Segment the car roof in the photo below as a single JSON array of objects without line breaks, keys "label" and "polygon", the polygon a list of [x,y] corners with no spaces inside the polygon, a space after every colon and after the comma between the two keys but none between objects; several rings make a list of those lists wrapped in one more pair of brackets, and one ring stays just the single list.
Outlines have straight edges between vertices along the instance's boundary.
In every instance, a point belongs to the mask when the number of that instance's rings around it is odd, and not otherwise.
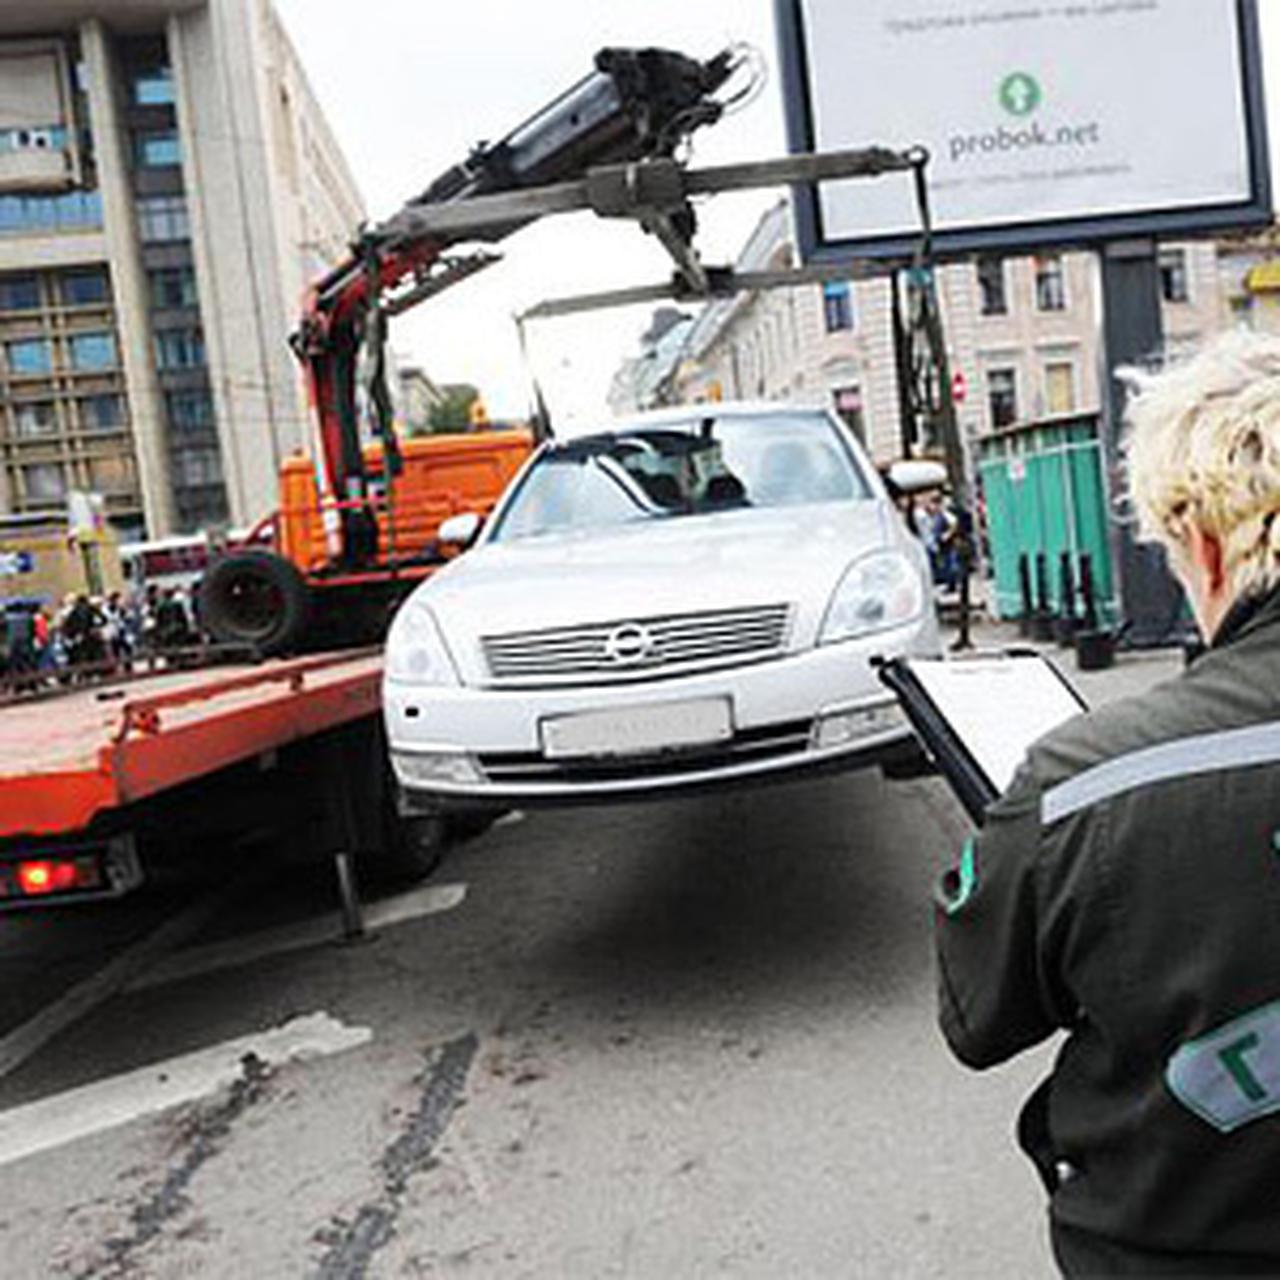
[{"label": "car roof", "polygon": [[568,441],[581,437],[681,423],[705,417],[727,417],[773,416],[782,413],[793,415],[810,415],[825,418],[830,417],[823,408],[780,401],[758,400],[689,403],[613,417],[603,416],[597,423],[577,425],[562,432],[557,428],[557,439]]}]

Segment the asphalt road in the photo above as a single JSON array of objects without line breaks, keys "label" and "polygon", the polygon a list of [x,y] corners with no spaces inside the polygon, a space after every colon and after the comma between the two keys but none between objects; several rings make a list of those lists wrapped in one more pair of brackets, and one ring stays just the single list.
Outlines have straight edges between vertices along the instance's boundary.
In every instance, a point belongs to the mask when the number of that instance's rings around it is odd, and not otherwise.
[{"label": "asphalt road", "polygon": [[[0,1265],[4,1277],[87,1276],[1033,1276],[1051,1274],[1040,1193],[1010,1134],[1018,1103],[1044,1069],[1046,1051],[978,1077],[951,1062],[934,1027],[928,896],[933,878],[966,833],[963,817],[938,781],[890,784],[873,773],[639,806],[528,815],[459,848],[424,892],[379,908],[401,918],[364,943],[338,944],[326,870],[295,871],[238,887],[178,957],[147,956],[122,989],[0,1074]],[[185,897],[143,899],[118,914],[4,919],[0,974],[20,974],[50,1009],[85,977],[96,938],[105,965],[220,891],[205,884]],[[1171,671],[1172,659],[1137,660],[1095,685],[1101,697]],[[5,995],[5,1042],[29,1023],[31,992]],[[43,990],[31,961],[73,954]]]}]

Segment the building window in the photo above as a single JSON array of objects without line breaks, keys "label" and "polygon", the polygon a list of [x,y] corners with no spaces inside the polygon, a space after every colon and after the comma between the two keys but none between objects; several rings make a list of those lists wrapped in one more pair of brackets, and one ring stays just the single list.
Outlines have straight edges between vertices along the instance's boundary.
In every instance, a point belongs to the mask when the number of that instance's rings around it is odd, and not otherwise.
[{"label": "building window", "polygon": [[1017,419],[1016,372],[1013,368],[990,369],[987,374],[988,397],[992,426],[997,429],[1015,424]]},{"label": "building window", "polygon": [[223,476],[220,457],[217,448],[211,449],[192,449],[182,450],[174,455],[175,482],[180,486],[190,488],[222,484]]},{"label": "building window", "polygon": [[135,162],[140,167],[164,167],[181,165],[181,148],[176,130],[148,130],[139,132],[134,135]]},{"label": "building window", "polygon": [[45,339],[31,339],[11,342],[6,345],[6,354],[8,369],[12,375],[25,376],[46,375],[50,373],[52,368],[51,344]]},{"label": "building window", "polygon": [[134,487],[134,477],[131,459],[119,455],[92,459],[90,463],[90,478],[92,486],[97,491],[108,494],[130,493]]},{"label": "building window", "polygon": [[985,316],[1005,315],[1008,311],[1005,278],[1005,263],[1002,258],[989,256],[978,259],[976,269],[980,298],[980,313]]},{"label": "building window", "polygon": [[18,234],[32,232],[89,229],[97,229],[103,226],[101,194],[96,191],[75,191],[55,196],[32,196],[6,195],[0,196],[0,234]]},{"label": "building window", "polygon": [[65,497],[66,489],[65,478],[61,466],[55,463],[29,465],[22,468],[23,482],[26,495],[29,500],[44,501],[59,501]]},{"label": "building window", "polygon": [[195,306],[198,301],[196,282],[193,269],[188,267],[155,270],[149,273],[149,283],[152,306],[159,309],[170,309]]},{"label": "building window", "polygon": [[57,423],[55,407],[51,401],[20,403],[14,405],[14,417],[17,436],[21,438],[33,438],[50,435],[56,431]]},{"label": "building window", "polygon": [[148,243],[167,242],[188,239],[190,235],[189,217],[185,198],[178,196],[139,197],[137,204],[140,234],[143,241]]},{"label": "building window", "polygon": [[37,276],[12,276],[0,278],[0,311],[22,311],[39,309],[41,302],[39,283]]},{"label": "building window", "polygon": [[175,101],[175,93],[171,69],[167,67],[158,67],[141,73],[133,80],[133,100],[137,106],[155,106],[172,105]]},{"label": "building window", "polygon": [[1035,258],[1035,284],[1037,309],[1041,311],[1062,311],[1066,309],[1065,281],[1062,257],[1058,254],[1040,255]]},{"label": "building window", "polygon": [[64,274],[59,278],[60,292],[63,303],[68,306],[85,306],[106,304],[109,300],[109,284],[107,274],[103,271],[84,271]]},{"label": "building window", "polygon": [[102,432],[114,430],[123,425],[124,418],[122,398],[118,395],[106,394],[86,397],[79,401],[80,424],[83,430],[93,432]]},{"label": "building window", "polygon": [[1052,361],[1045,364],[1045,380],[1047,412],[1051,415],[1063,415],[1075,412],[1075,367],[1071,361]]},{"label": "building window", "polygon": [[204,338],[200,329],[175,329],[162,331],[155,335],[156,360],[159,368],[165,370],[194,368],[202,366],[205,362]]},{"label": "building window", "polygon": [[52,124],[44,126],[13,128],[0,130],[0,154],[30,151],[62,150],[66,148],[67,140],[67,130],[61,126]]},{"label": "building window", "polygon": [[1189,301],[1189,286],[1187,260],[1187,255],[1184,249],[1160,249],[1158,261],[1161,290],[1164,301],[1168,303],[1185,303]]},{"label": "building window", "polygon": [[215,419],[213,401],[208,390],[194,391],[171,391],[166,394],[169,426],[176,432],[195,432],[215,429]]},{"label": "building window", "polygon": [[865,443],[866,439],[862,393],[859,384],[846,385],[832,390],[833,404],[837,414],[846,425],[853,431],[860,441]]},{"label": "building window", "polygon": [[119,362],[114,335],[106,332],[93,332],[72,335],[69,339],[70,360],[73,368],[83,372],[99,372],[115,368]]},{"label": "building window", "polygon": [[845,330],[851,330],[854,326],[854,319],[851,289],[847,282],[828,282],[822,286],[825,329],[828,333]]}]

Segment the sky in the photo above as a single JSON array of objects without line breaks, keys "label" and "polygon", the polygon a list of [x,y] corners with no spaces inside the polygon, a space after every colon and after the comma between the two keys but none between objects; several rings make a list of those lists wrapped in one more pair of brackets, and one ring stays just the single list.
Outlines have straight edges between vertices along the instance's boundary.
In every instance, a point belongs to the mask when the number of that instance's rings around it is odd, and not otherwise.
[{"label": "sky", "polygon": [[[769,63],[769,82],[748,108],[695,136],[692,159],[697,166],[782,156],[785,140],[770,0],[384,0],[275,0],[374,219],[388,216],[482,140],[496,140],[590,71],[595,50],[608,45],[660,45],[705,59],[733,41],[756,45]],[[392,346],[439,382],[468,382],[480,387],[493,417],[523,416],[530,403],[529,381],[512,316],[546,298],[665,280],[672,270],[666,254],[631,222],[609,223],[587,213],[546,218],[498,245],[505,261],[395,320]],[[554,414],[568,425],[601,415],[610,378],[622,359],[635,354],[653,307],[648,305],[530,323],[530,358]],[[759,217],[780,191],[718,196],[699,205],[699,250],[707,263],[731,263]],[[1273,174],[1280,180],[1280,0],[1260,0]]]}]

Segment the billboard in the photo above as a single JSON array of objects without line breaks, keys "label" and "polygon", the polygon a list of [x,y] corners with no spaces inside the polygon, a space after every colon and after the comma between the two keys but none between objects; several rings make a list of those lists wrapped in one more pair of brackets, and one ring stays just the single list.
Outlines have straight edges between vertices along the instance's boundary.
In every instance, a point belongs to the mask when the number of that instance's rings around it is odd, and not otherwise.
[{"label": "billboard", "polygon": [[[1255,0],[775,0],[790,149],[799,152],[880,144],[901,148],[923,143],[932,155],[929,171],[938,252],[944,256],[1065,244],[1083,245],[1134,235],[1189,235],[1270,224],[1272,217]],[[796,210],[801,253],[805,260],[908,254],[918,225],[910,182],[892,176],[797,189]]]}]

